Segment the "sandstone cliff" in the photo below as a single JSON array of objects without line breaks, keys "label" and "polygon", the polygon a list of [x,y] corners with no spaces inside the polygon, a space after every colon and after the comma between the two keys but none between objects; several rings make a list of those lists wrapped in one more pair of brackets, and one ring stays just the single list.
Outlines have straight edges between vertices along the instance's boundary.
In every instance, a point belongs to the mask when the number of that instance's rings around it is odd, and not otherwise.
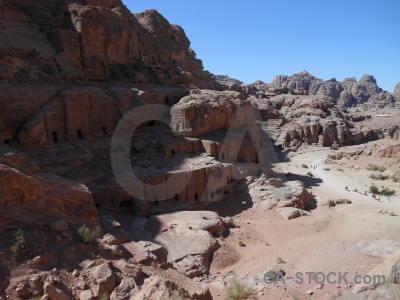
[{"label": "sandstone cliff", "polygon": [[284,94],[280,95],[272,95],[261,97],[250,97],[251,103],[258,108],[263,119],[266,123],[265,128],[278,145],[292,150],[298,148],[302,143],[311,144],[317,144],[323,146],[337,146],[357,144],[376,139],[396,137],[395,133],[398,126],[396,121],[384,120],[380,120],[366,113],[350,112],[338,105],[336,100],[328,96],[322,95],[299,95]]},{"label": "sandstone cliff", "polygon": [[219,86],[213,79],[210,73],[203,70],[202,62],[197,58],[183,29],[179,26],[171,24],[155,10],[150,10],[134,15],[118,0],[87,1],[83,0],[71,1],[17,1],[5,0],[0,9],[0,37],[4,42],[0,45],[1,61],[0,75],[2,79],[20,82],[60,82],[64,81],[73,82],[78,79],[95,80],[127,79],[132,82],[172,84],[193,84],[203,88],[218,88]]},{"label": "sandstone cliff", "polygon": [[232,85],[232,80],[227,81],[220,77],[216,77],[219,82],[223,85],[223,89],[227,89],[244,91],[249,94],[255,93],[260,95],[279,94],[310,95],[315,95],[328,96],[336,100],[339,106],[348,107],[365,104],[379,107],[388,105],[392,106],[399,102],[400,96],[399,92],[400,86],[398,83],[393,93],[382,90],[377,84],[376,79],[370,75],[365,75],[358,81],[354,78],[347,78],[340,82],[333,78],[325,81],[314,76],[306,71],[302,71],[291,76],[281,75],[276,76],[271,83],[268,84],[261,81],[257,81],[249,85],[241,84]]},{"label": "sandstone cliff", "polygon": [[191,136],[195,136],[209,133],[217,130],[229,128],[238,107],[251,107],[251,103],[247,100],[243,94],[231,91],[217,92],[205,90],[193,90],[191,94],[181,99],[180,102],[173,106],[171,110],[171,114],[173,119],[171,124],[173,129],[181,131],[187,131]]},{"label": "sandstone cliff", "polygon": [[155,10],[150,10],[137,14],[132,14],[119,0],[85,1],[16,1],[6,0],[0,8],[0,38],[3,42],[0,46],[0,105],[2,112],[0,123],[0,142],[28,149],[46,148],[54,144],[110,135],[121,116],[134,107],[145,104],[164,104],[172,106],[187,94],[190,86],[212,89],[220,89],[220,85],[214,80],[209,72],[203,70],[202,62],[197,58],[183,29],[179,26],[171,24]]}]

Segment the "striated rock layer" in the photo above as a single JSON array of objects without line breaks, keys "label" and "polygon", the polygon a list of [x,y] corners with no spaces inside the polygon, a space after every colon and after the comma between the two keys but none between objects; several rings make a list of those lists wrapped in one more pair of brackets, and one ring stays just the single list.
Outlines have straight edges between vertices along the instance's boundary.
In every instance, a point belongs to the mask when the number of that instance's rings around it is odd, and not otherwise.
[{"label": "striated rock layer", "polygon": [[1,72],[3,79],[36,82],[48,79],[73,81],[77,79],[104,80],[128,78],[134,82],[153,82],[167,84],[195,84],[201,87],[218,88],[218,84],[212,79],[211,74],[203,70],[202,62],[196,56],[184,31],[180,26],[172,25],[155,10],[149,10],[139,14],[133,14],[119,1],[54,1],[50,3],[45,1],[17,1],[5,0],[0,12],[3,25],[0,30],[0,36],[8,42],[0,45],[2,65]]}]

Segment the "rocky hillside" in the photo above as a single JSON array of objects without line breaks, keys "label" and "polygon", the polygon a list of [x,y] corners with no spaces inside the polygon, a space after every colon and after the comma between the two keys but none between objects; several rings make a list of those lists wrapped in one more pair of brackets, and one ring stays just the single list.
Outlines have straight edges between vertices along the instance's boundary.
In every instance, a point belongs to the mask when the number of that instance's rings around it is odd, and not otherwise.
[{"label": "rocky hillside", "polygon": [[286,152],[296,150],[303,144],[339,147],[346,145],[355,145],[369,141],[395,137],[399,126],[398,120],[399,110],[390,106],[383,108],[362,108],[358,106],[353,108],[346,108],[338,104],[338,100],[325,95],[298,95],[290,93],[282,93],[278,90],[264,92],[248,95],[248,99],[258,110],[264,122],[263,127],[278,147],[284,148]]},{"label": "rocky hillside", "polygon": [[[0,58],[0,106],[3,114],[0,123],[0,140],[5,144],[18,145],[25,149],[30,148],[42,148],[54,143],[79,139],[103,136],[110,134],[121,116],[132,108],[145,103],[154,103],[172,105],[187,94],[190,86],[211,89],[220,89],[220,85],[214,80],[209,72],[203,70],[202,61],[197,58],[184,31],[180,26],[172,25],[155,10],[149,10],[139,14],[133,14],[119,1],[110,0],[44,1],[16,1],[7,0],[1,1],[0,12]],[[141,89],[149,92],[139,92],[133,85]]]},{"label": "rocky hillside", "polygon": [[[395,86],[394,94],[383,90],[378,86],[374,77],[370,75],[365,75],[358,81],[354,78],[347,78],[340,82],[333,78],[325,81],[314,76],[306,71],[302,71],[291,76],[281,75],[276,76],[272,82],[268,84],[261,81],[257,81],[248,85],[241,84],[241,89],[247,93],[261,93],[268,94],[272,93],[279,94],[310,95],[321,95],[328,96],[336,100],[338,105],[345,107],[350,107],[359,105],[390,106],[400,103],[400,83]],[[232,79],[228,82],[218,77],[215,78],[223,85],[225,89],[229,89],[238,90],[237,87],[232,87]]]},{"label": "rocky hillside", "polygon": [[171,24],[155,10],[150,10],[137,14],[132,14],[119,0],[35,1],[19,1],[3,0],[0,9],[0,37],[3,42],[0,46],[0,78],[12,82],[49,83],[74,82],[78,80],[93,80],[97,81],[126,79],[132,82],[172,84],[194,84],[201,88],[218,88],[218,84],[212,79],[211,74],[203,70],[202,61],[197,58],[183,29],[179,26]]}]

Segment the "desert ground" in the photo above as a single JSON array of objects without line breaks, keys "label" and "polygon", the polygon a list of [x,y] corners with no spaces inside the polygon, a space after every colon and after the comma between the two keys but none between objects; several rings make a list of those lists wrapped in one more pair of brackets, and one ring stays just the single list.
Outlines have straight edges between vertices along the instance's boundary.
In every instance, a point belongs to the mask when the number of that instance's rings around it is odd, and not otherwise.
[{"label": "desert ground", "polygon": [[[379,203],[368,191],[370,184],[380,184],[369,178],[370,172],[365,169],[369,162],[390,167],[390,159],[365,157],[357,161],[356,168],[354,159],[343,159],[337,164],[325,164],[324,162],[330,150],[325,148],[308,146],[301,149],[286,162],[275,167],[294,174],[288,180],[301,179],[318,202],[315,208],[311,210],[312,215],[285,221],[278,212],[259,208],[251,208],[233,216],[237,225],[224,240],[220,240],[222,247],[217,251],[225,252],[224,263],[215,261],[211,266],[211,273],[221,277],[232,271],[244,279],[255,274],[265,273],[276,265],[279,256],[285,261],[279,265],[286,273],[286,277],[295,276],[296,272],[322,272],[326,274],[330,272],[348,272],[350,279],[356,274],[366,275],[377,265],[383,262],[384,258],[400,249],[399,229],[400,201],[400,184],[392,182],[384,185],[396,189],[397,195],[389,198],[381,195]],[[333,295],[349,292],[354,285],[325,284],[321,287],[315,282],[298,285],[292,280],[286,280],[284,285],[272,286],[257,294],[257,299],[303,299],[328,299]],[[322,206],[324,199],[350,199],[352,204],[341,204],[334,207]],[[210,289],[215,299],[224,299],[223,285],[212,283]],[[239,239],[243,240],[247,246],[241,248],[238,244]],[[308,290],[314,292],[311,296],[305,297]],[[309,170],[314,174],[313,178],[306,175]],[[389,213],[378,213],[379,209]],[[398,216],[390,216],[390,211]],[[301,167],[304,163],[309,169]],[[344,190],[347,184],[348,190]],[[371,143],[385,142],[379,141]]]}]

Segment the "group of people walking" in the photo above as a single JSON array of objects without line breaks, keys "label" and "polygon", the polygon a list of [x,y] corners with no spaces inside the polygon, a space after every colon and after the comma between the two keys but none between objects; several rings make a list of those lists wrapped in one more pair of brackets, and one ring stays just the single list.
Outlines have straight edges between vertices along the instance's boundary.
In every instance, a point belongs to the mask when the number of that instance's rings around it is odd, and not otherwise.
[{"label": "group of people walking", "polygon": [[311,165],[310,168],[312,169],[316,169],[323,161],[322,159],[320,162],[314,165]]},{"label": "group of people walking", "polygon": [[[377,195],[374,193],[372,193],[372,198],[376,199],[376,201],[377,199],[379,203],[380,201],[380,195],[378,198]],[[367,190],[366,192],[365,190],[364,195],[366,195],[367,197],[368,193]],[[345,190],[349,190],[346,184]],[[357,187],[354,191],[354,192],[358,192]],[[388,199],[390,203],[390,196]]]}]

